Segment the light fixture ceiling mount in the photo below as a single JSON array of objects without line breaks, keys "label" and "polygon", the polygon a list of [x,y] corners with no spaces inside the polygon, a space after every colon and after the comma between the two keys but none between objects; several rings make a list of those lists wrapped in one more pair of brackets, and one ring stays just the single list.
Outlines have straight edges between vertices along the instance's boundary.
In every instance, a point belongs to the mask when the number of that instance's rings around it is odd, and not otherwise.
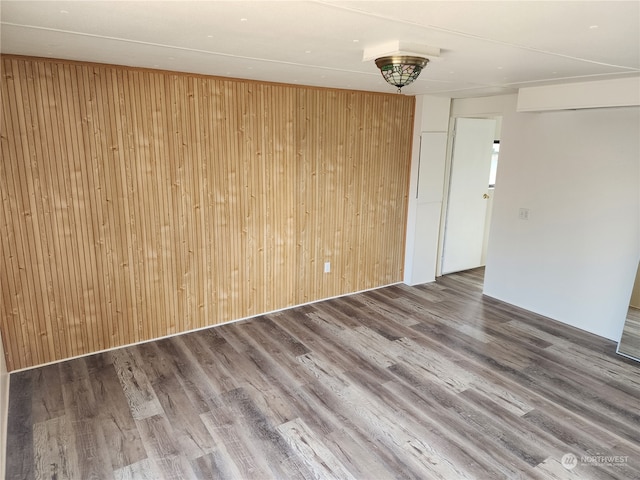
[{"label": "light fixture ceiling mount", "polygon": [[395,55],[391,55],[378,58],[374,61],[380,70],[383,77],[388,83],[398,88],[398,93],[401,93],[401,88],[415,81],[423,69],[429,61],[427,58],[417,56]]}]

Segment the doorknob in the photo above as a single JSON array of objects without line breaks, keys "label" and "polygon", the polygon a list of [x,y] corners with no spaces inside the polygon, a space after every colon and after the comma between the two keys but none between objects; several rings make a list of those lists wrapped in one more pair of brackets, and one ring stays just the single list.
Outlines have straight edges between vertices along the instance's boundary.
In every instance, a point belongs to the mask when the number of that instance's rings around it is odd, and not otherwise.
[{"label": "doorknob", "polygon": [[490,198],[488,194],[484,193],[486,194],[483,194],[483,199],[488,199]]}]

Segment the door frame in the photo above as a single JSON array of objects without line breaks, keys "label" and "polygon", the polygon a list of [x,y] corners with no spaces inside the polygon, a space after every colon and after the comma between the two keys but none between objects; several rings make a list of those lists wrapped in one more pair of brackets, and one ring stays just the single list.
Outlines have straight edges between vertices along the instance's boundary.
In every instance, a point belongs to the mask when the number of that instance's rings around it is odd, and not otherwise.
[{"label": "door frame", "polygon": [[448,203],[452,169],[453,148],[455,137],[455,126],[457,118],[486,119],[492,119],[496,120],[496,131],[494,136],[494,140],[500,140],[503,115],[500,112],[495,114],[469,115],[457,115],[449,117],[449,123],[447,141],[442,204],[440,221],[437,253],[436,270],[435,276],[438,277],[442,276],[442,269],[444,246],[445,230],[448,212]]}]

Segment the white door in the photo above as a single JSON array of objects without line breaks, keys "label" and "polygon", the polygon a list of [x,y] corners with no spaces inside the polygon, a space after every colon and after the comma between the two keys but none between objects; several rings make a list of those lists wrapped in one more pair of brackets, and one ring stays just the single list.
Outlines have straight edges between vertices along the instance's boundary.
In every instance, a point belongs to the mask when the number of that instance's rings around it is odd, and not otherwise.
[{"label": "white door", "polygon": [[480,119],[460,118],[456,121],[448,199],[443,248],[442,266],[441,270],[443,274],[474,268],[482,265],[482,255],[487,207],[489,178],[493,144],[496,126],[496,121],[492,119]]}]

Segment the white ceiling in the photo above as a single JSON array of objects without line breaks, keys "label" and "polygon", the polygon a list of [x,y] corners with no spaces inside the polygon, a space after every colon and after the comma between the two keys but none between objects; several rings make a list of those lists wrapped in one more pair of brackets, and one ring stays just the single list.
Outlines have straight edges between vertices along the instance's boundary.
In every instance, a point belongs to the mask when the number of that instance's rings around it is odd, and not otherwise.
[{"label": "white ceiling", "polygon": [[393,41],[441,48],[440,57],[432,60],[415,83],[402,90],[406,94],[429,94],[456,98],[516,92],[520,87],[640,75],[640,1],[426,1],[108,1],[0,1],[1,53],[8,53],[79,60],[279,82],[394,93],[395,88],[385,83],[373,61],[363,61],[364,51]]}]

